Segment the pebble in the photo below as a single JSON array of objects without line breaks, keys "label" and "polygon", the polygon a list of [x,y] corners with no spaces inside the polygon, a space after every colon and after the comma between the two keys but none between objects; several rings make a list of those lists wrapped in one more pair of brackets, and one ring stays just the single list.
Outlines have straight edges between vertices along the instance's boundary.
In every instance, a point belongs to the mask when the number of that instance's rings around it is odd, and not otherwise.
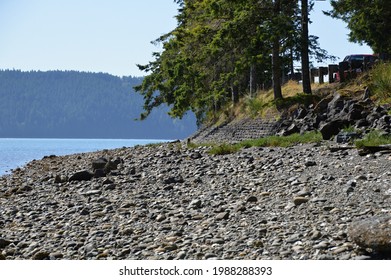
[{"label": "pebble", "polygon": [[294,197],[293,199],[293,203],[297,206],[305,203],[309,201],[309,198],[298,196],[299,197]]},{"label": "pebble", "polygon": [[[354,236],[352,228],[367,230],[376,224],[372,218],[389,213],[390,184],[390,160],[386,157],[361,157],[355,150],[349,150],[347,155],[329,152],[327,146],[300,145],[289,148],[251,148],[223,156],[208,154],[209,147],[187,148],[185,143],[152,145],[57,157],[55,160],[46,158],[32,162],[8,175],[0,177],[0,259],[141,259],[158,260],[181,259],[340,259],[371,259],[373,251],[383,251],[385,247],[361,242],[363,233]],[[382,237],[380,229],[371,235]],[[99,169],[103,176],[94,176]]]},{"label": "pebble", "polygon": [[228,219],[229,217],[229,212],[222,212],[224,213],[220,213],[216,216],[216,220],[221,220]]}]

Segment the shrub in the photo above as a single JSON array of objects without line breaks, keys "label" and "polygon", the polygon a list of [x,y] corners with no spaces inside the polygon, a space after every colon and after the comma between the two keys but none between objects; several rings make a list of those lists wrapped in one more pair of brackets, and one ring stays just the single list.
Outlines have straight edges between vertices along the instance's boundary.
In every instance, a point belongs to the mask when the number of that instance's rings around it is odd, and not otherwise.
[{"label": "shrub", "polygon": [[370,89],[375,97],[381,99],[386,100],[391,98],[391,63],[379,63],[381,64],[376,65],[372,71],[372,83],[371,81]]},{"label": "shrub", "polygon": [[365,146],[375,146],[386,145],[391,144],[391,136],[389,135],[385,135],[381,134],[378,130],[374,130],[369,133],[361,140],[354,141],[357,148],[362,148]]},{"label": "shrub", "polygon": [[231,154],[237,152],[240,148],[240,146],[236,144],[223,144],[219,145],[213,146],[209,152],[210,154],[215,155],[224,155]]}]

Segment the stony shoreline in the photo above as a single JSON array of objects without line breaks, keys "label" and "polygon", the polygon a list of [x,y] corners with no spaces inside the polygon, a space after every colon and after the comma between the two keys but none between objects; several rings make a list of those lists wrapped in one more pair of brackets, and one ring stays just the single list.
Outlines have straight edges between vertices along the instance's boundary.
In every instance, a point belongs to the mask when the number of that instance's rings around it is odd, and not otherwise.
[{"label": "stony shoreline", "polygon": [[248,148],[234,154],[221,156],[207,154],[208,148],[187,148],[183,142],[134,147],[58,157],[50,156],[33,162],[9,175],[0,178],[0,259],[289,259],[339,260],[362,259],[390,259],[389,248],[380,247],[391,231],[384,236],[378,232],[379,240],[366,240],[361,228],[378,217],[388,219],[391,215],[391,154],[379,152],[361,157],[356,149],[329,150],[330,141],[318,145],[301,145],[289,148]]}]

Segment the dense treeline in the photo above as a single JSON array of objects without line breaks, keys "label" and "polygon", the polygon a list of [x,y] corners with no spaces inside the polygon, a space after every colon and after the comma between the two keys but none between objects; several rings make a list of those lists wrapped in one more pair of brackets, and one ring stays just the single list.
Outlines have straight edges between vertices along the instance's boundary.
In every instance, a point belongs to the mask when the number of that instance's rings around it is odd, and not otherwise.
[{"label": "dense treeline", "polygon": [[36,71],[25,72],[12,70],[0,70],[0,137],[41,137],[74,138],[144,138],[167,139],[185,138],[196,130],[195,118],[190,115],[181,121],[171,119],[167,114],[168,107],[161,108],[152,114],[151,118],[144,122],[136,121],[140,114],[143,102],[142,97],[134,93],[133,87],[142,82],[142,78],[134,77],[118,77],[102,73],[91,73],[72,71],[50,71],[46,72]]},{"label": "dense treeline", "polygon": [[[144,98],[144,118],[163,103],[171,106],[170,115],[181,118],[189,109],[196,114],[198,121],[202,121],[206,114],[216,111],[223,106],[231,105],[247,94],[253,95],[258,88],[268,86],[273,88],[275,100],[282,99],[281,85],[288,74],[294,75],[294,65],[300,65],[304,93],[311,94],[309,71],[310,60],[320,62],[326,58],[333,58],[317,44],[317,37],[308,34],[309,15],[316,0],[174,0],[178,5],[177,28],[157,39],[154,43],[162,45],[164,51],[154,54],[154,61],[138,67],[147,74],[142,83],[135,88]],[[331,16],[346,21],[351,31],[350,39],[355,42],[366,43],[383,57],[389,57],[391,50],[391,36],[389,32],[391,20],[391,0],[331,0],[333,10],[327,13]]]},{"label": "dense treeline", "polygon": [[391,35],[390,31],[391,25],[391,0],[331,0],[331,4],[334,10],[325,13],[331,16],[342,20],[346,22],[349,29],[350,29],[349,38],[352,42],[363,43],[368,44],[382,59],[391,60]]},{"label": "dense treeline", "polygon": [[[202,120],[207,112],[212,112],[228,104],[237,102],[239,98],[248,93],[252,94],[259,88],[273,86],[276,100],[283,98],[281,91],[282,77],[294,73],[294,62],[301,62],[303,40],[301,9],[300,1],[284,0],[177,0],[179,7],[177,18],[177,27],[172,31],[158,38],[155,43],[163,44],[163,52],[154,54],[155,60],[146,65],[139,65],[139,68],[147,73],[143,83],[135,88],[145,97],[144,118],[155,108],[162,104],[172,105],[170,114],[175,117],[180,117],[190,109],[197,114],[198,120]],[[311,36],[305,41],[311,56],[319,61],[329,57],[317,44],[317,37]]]}]

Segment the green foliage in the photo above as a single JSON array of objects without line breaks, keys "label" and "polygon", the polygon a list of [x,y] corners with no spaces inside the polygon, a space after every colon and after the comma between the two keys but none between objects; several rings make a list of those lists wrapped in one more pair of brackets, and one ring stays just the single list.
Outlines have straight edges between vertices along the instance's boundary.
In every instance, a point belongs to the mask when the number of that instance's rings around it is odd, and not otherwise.
[{"label": "green foliage", "polygon": [[344,132],[351,133],[357,132],[357,129],[352,125],[350,125],[345,127],[341,130]]},{"label": "green foliage", "polygon": [[219,145],[214,146],[210,149],[209,153],[213,155],[225,155],[234,153],[241,149],[239,145],[227,144],[221,144]]},{"label": "green foliage", "polygon": [[373,49],[375,53],[383,54],[388,57],[391,53],[391,35],[389,31],[391,28],[391,1],[387,0],[331,0],[331,3],[333,10],[325,14],[331,15],[332,17],[341,19],[347,23],[350,30],[349,37],[351,41],[361,43],[366,43]]},{"label": "green foliage", "polygon": [[257,98],[247,97],[245,101],[245,109],[251,117],[256,117],[261,113],[264,108],[268,106],[269,103],[265,103],[265,101],[261,99]]},{"label": "green foliage", "polygon": [[370,89],[373,94],[379,99],[386,101],[390,101],[391,97],[391,63],[380,63],[374,67],[371,72],[371,82]]},{"label": "green foliage", "polygon": [[369,132],[362,140],[359,140],[355,141],[355,144],[357,148],[362,148],[366,146],[374,146],[387,145],[391,144],[391,136],[389,135],[385,135],[376,130]]},{"label": "green foliage", "polygon": [[258,139],[252,140],[248,140],[240,142],[236,144],[226,144],[216,145],[211,148],[210,153],[216,155],[224,155],[234,153],[242,148],[259,147],[288,147],[300,144],[311,143],[320,143],[322,140],[322,135],[318,132],[309,132],[304,134],[294,134],[287,136],[270,136]]},{"label": "green foliage", "polygon": [[[155,107],[165,104],[170,106],[170,116],[180,118],[189,110],[193,111],[200,122],[211,112],[217,111],[221,108],[236,102],[248,92],[265,84],[270,84],[272,68],[270,56],[274,45],[278,44],[278,50],[286,61],[285,65],[293,64],[293,60],[299,60],[300,11],[297,1],[285,0],[272,1],[244,0],[203,0],[197,1],[185,0],[176,2],[180,4],[177,17],[178,24],[175,29],[157,39],[155,43],[163,45],[163,52],[154,54],[154,60],[146,65],[137,65],[147,75],[141,84],[134,88],[144,97],[144,111],[142,118],[147,117]],[[312,38],[311,48],[318,57],[322,52],[317,47],[316,38]],[[284,68],[284,72],[290,71]]]},{"label": "green foliage", "polygon": [[241,142],[241,146],[246,147],[254,147],[252,146],[261,147],[287,147],[299,144],[312,143],[319,143],[322,139],[322,135],[317,132],[310,132],[303,134],[298,134],[298,133],[287,136],[271,136],[254,140],[250,140]]}]

